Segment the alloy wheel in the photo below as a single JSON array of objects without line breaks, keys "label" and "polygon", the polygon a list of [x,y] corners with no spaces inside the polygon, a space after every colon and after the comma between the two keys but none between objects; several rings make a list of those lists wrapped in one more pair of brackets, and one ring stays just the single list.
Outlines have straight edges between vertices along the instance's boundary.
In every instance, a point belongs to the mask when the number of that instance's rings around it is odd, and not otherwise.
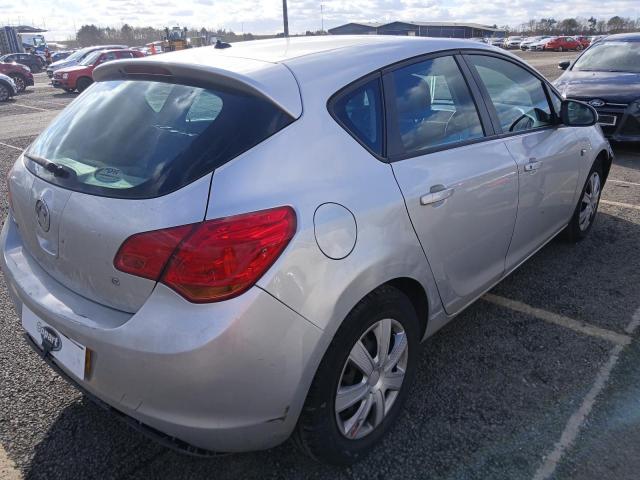
[{"label": "alloy wheel", "polygon": [[601,182],[598,172],[593,172],[590,177],[585,188],[580,207],[579,222],[579,227],[581,231],[586,231],[590,225],[596,213],[601,191]]},{"label": "alloy wheel", "polygon": [[17,92],[21,92],[25,90],[26,86],[24,79],[19,75],[13,75],[15,76],[11,76],[16,86]]},{"label": "alloy wheel", "polygon": [[353,346],[343,367],[335,398],[335,413],[338,426],[342,435],[349,439],[359,439],[367,435],[380,425],[396,400],[403,383],[408,363],[408,343],[405,330],[398,321],[391,319],[383,319],[370,326]]}]

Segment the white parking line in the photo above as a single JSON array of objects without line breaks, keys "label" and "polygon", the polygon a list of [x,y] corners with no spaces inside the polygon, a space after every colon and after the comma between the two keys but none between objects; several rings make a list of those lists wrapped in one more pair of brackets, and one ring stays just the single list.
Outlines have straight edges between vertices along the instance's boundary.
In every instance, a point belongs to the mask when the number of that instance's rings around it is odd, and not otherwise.
[{"label": "white parking line", "polygon": [[602,204],[624,208],[639,210],[640,210],[640,206],[632,204],[625,203],[606,200],[601,199],[600,202]]},{"label": "white parking line", "polygon": [[18,480],[22,479],[22,475],[13,462],[7,455],[3,447],[0,444],[0,479],[5,480]]},{"label": "white parking line", "polygon": [[628,345],[631,341],[631,337],[627,335],[619,333],[606,329],[538,308],[533,307],[524,303],[492,294],[485,294],[483,299],[487,301],[536,318],[570,329],[579,333],[603,339],[611,342],[617,345],[624,346]]},{"label": "white parking line", "polygon": [[607,179],[608,182],[616,183],[619,184],[636,186],[640,187],[640,183],[637,183],[620,180],[611,179]]},{"label": "white parking line", "polygon": [[39,107],[35,107],[15,102],[14,104],[24,108],[31,109],[39,111],[50,111],[50,109],[44,109]]},{"label": "white parking line", "polygon": [[0,141],[0,146],[2,146],[14,149],[20,151],[21,153],[24,149],[8,144],[1,142]]},{"label": "white parking line", "polygon": [[[532,480],[545,480],[551,477],[554,473],[558,464],[567,450],[574,442],[587,417],[591,411],[598,396],[604,388],[624,348],[624,346],[619,344],[612,349],[608,360],[601,368],[597,375],[592,387],[587,394],[579,408],[570,418],[552,452],[546,458],[544,462],[535,474]],[[630,323],[625,329],[626,333],[633,334],[640,324],[640,308],[634,314]]]}]

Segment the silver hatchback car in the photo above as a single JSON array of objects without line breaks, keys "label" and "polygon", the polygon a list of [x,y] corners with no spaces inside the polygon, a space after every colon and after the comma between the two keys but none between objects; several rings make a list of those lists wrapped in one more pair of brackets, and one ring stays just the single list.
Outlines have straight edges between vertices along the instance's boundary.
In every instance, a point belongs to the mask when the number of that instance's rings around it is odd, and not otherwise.
[{"label": "silver hatchback car", "polygon": [[93,398],[155,438],[192,453],[231,452],[271,448],[293,435],[306,452],[323,461],[345,464],[359,460],[395,423],[415,373],[420,341],[433,334],[560,232],[576,242],[589,233],[613,156],[589,105],[563,99],[543,77],[511,54],[471,41],[379,36],[342,36],[245,42],[223,50],[209,47],[105,64],[94,71],[96,83],[66,108],[18,159],[9,175],[11,211],[2,231],[2,269],[29,341],[48,363]]}]

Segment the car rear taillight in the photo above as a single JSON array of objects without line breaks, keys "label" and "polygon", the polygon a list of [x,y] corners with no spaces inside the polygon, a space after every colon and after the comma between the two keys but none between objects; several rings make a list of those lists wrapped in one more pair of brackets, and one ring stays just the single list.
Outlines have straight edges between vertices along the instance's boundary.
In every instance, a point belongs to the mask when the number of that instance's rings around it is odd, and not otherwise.
[{"label": "car rear taillight", "polygon": [[292,207],[279,207],[272,209],[207,221],[201,223],[141,233],[129,237],[121,246],[114,260],[115,267],[124,272],[162,282],[176,291],[190,301],[200,303],[220,301],[239,295],[251,287],[265,273],[286,247],[296,230],[296,216]]}]

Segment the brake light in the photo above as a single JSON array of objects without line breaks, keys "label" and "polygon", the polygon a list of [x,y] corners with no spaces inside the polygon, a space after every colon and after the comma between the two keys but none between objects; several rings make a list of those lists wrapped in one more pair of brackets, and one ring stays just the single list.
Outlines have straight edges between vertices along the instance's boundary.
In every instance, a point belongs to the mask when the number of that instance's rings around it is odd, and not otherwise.
[{"label": "brake light", "polygon": [[177,227],[140,233],[129,237],[121,246],[114,260],[115,268],[126,273],[154,280],[158,280],[168,260],[178,245],[193,229],[195,225],[186,225]]},{"label": "brake light", "polygon": [[279,207],[272,209],[207,221],[201,223],[136,234],[124,242],[114,260],[115,267],[124,272],[160,281],[176,291],[191,302],[202,303],[220,301],[239,295],[251,287],[265,273],[286,247],[296,230],[296,216],[292,207]]}]

